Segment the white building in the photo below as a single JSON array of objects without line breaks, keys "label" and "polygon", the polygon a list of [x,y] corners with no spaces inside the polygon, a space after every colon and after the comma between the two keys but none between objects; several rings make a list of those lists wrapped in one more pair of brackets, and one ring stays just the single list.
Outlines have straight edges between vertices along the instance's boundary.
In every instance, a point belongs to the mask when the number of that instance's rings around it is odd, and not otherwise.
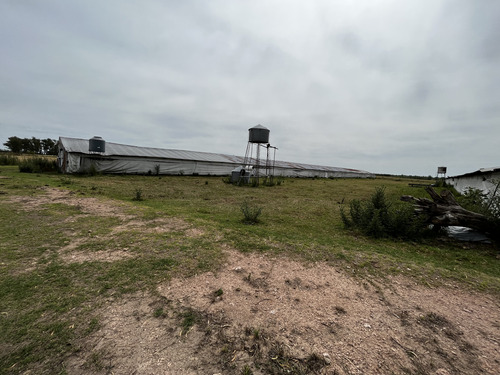
[{"label": "white building", "polygon": [[457,176],[449,177],[445,180],[448,185],[452,185],[458,192],[462,194],[469,188],[479,189],[480,190],[487,194],[494,192],[500,181],[500,167],[495,167],[493,168],[483,168],[473,172]]}]

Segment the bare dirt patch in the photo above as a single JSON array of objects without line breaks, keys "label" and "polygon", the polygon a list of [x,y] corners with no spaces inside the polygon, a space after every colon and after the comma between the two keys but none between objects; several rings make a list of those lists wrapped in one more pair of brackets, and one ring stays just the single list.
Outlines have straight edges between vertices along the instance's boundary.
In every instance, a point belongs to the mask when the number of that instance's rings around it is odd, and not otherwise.
[{"label": "bare dirt patch", "polygon": [[117,235],[121,232],[131,231],[132,230],[137,231],[139,230],[144,233],[163,233],[175,231],[186,231],[190,229],[190,225],[184,221],[180,219],[176,218],[158,218],[160,219],[149,220],[151,221],[137,220],[132,220],[125,222],[114,229],[113,234]]},{"label": "bare dirt patch", "polygon": [[26,210],[30,211],[38,209],[47,204],[60,203],[79,208],[84,214],[102,216],[116,216],[125,219],[132,219],[134,216],[125,213],[125,205],[121,205],[118,203],[111,204],[106,200],[101,200],[97,198],[80,196],[76,193],[71,191],[53,188],[42,188],[44,194],[29,196],[9,196],[9,202],[17,203]]},{"label": "bare dirt patch", "polygon": [[[81,213],[80,217],[87,216],[113,217],[120,219],[120,224],[113,228],[111,237],[119,236],[122,232],[139,231],[143,233],[164,233],[176,231],[184,231],[187,237],[197,237],[203,235],[205,231],[193,227],[181,219],[175,218],[160,218],[152,220],[139,220],[136,215],[128,213],[130,207],[123,203],[92,197],[79,196],[76,192],[53,188],[42,188],[44,194],[29,196],[10,196],[9,201],[16,204],[22,209],[28,211],[42,210],[45,205],[59,203],[78,208]],[[127,248],[111,248],[101,251],[78,251],[79,246],[86,244],[95,237],[90,231],[88,237],[78,237],[70,230],[66,230],[62,226],[60,230],[65,230],[73,239],[64,246],[60,248],[58,252],[62,260],[68,263],[82,263],[88,261],[98,261],[111,262],[131,258],[138,255],[129,252]],[[76,220],[74,216],[70,216],[66,224],[70,224]]]},{"label": "bare dirt patch", "polygon": [[500,327],[499,302],[495,297],[461,290],[457,288],[428,288],[402,277],[391,278],[385,283],[357,279],[326,264],[305,265],[288,260],[255,255],[245,255],[232,251],[228,257],[229,261],[217,274],[207,273],[188,279],[177,279],[158,287],[159,297],[143,293],[124,300],[112,302],[100,312],[102,327],[84,345],[85,350],[68,360],[68,374],[96,373],[177,374],[239,374],[250,371],[254,374],[316,373],[321,374],[498,374],[500,367]]}]

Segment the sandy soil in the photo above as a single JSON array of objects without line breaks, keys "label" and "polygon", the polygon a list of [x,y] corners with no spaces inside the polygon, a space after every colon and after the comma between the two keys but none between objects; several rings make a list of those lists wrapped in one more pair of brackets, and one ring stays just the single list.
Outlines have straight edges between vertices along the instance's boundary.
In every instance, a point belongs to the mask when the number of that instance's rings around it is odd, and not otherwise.
[{"label": "sandy soil", "polygon": [[[158,297],[140,293],[122,301],[114,301],[101,311],[103,328],[90,338],[85,351],[68,361],[70,375],[88,373],[90,356],[95,352],[101,355],[102,367],[97,373],[138,374],[241,374],[246,365],[255,374],[308,373],[335,374],[498,374],[500,369],[500,318],[498,301],[487,295],[465,292],[457,288],[429,289],[399,276],[382,285],[374,281],[359,280],[340,270],[319,263],[309,267],[283,259],[273,259],[265,256],[245,255],[231,251],[227,265],[216,274],[208,273],[188,279],[180,279],[158,286]],[[182,320],[191,315],[195,317],[194,325],[184,330]]]},{"label": "sandy soil", "polygon": [[[340,269],[321,263],[305,265],[288,259],[241,253],[226,247],[228,262],[216,273],[208,273],[185,279],[176,279],[157,287],[156,293],[140,293],[121,299],[109,299],[98,313],[101,328],[81,343],[81,350],[67,359],[67,374],[315,374],[500,374],[500,301],[494,296],[464,290],[456,286],[430,288],[403,277],[393,277],[385,280],[358,278],[350,274],[349,269]],[[123,209],[111,203],[92,198],[76,197],[56,189],[47,189],[46,203],[60,200],[66,204],[80,205],[83,211],[93,215],[121,215],[123,223],[116,228],[117,233],[143,224],[123,213]],[[105,262],[130,255],[125,251],[115,249],[107,253],[93,255]],[[82,261],[84,255],[74,253],[75,243],[61,250],[67,261]],[[149,231],[188,225],[178,220],[158,222],[157,228],[148,225]],[[196,236],[204,232],[196,228],[187,228],[190,235]],[[29,197],[22,197],[27,207],[34,207]],[[44,199],[37,199],[37,204],[43,204]]]}]

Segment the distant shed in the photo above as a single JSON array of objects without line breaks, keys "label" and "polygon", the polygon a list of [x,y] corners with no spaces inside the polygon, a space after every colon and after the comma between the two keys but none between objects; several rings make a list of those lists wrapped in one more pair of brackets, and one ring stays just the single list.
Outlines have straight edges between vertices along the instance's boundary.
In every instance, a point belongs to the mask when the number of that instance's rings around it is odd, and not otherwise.
[{"label": "distant shed", "polygon": [[[58,143],[58,165],[61,172],[66,173],[86,173],[93,168],[97,171],[103,173],[130,174],[194,175],[204,175],[225,176],[230,175],[232,170],[244,164],[244,157],[222,154],[202,152],[142,147],[105,142],[104,152],[89,151],[89,140],[64,137],[60,137]],[[374,178],[374,174],[361,170],[296,163],[275,161],[274,176],[297,177]],[[99,137],[93,137],[94,142]]]},{"label": "distant shed", "polygon": [[500,181],[500,167],[495,167],[491,168],[483,168],[476,171],[457,176],[449,177],[445,180],[448,185],[452,185],[459,193],[463,193],[469,188],[479,189],[485,193],[489,193],[494,191],[497,185]]}]

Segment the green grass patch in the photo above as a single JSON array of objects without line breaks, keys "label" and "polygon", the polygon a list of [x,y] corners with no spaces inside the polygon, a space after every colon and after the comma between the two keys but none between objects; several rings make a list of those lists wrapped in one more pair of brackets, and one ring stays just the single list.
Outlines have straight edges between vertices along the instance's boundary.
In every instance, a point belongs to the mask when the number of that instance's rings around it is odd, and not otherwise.
[{"label": "green grass patch", "polygon": [[[339,266],[354,276],[383,279],[389,274],[405,274],[426,283],[456,282],[465,287],[498,294],[500,290],[500,262],[495,245],[461,243],[446,239],[428,238],[418,241],[383,238],[370,238],[343,228],[340,211],[352,199],[367,200],[376,188],[383,186],[386,196],[397,199],[400,195],[427,196],[423,188],[412,188],[407,185],[420,180],[388,177],[367,180],[349,179],[286,179],[276,186],[240,187],[224,183],[220,177],[154,176],[64,176],[54,173],[20,173],[17,167],[7,165],[0,168],[0,256],[0,373],[64,373],[64,358],[77,348],[75,343],[99,329],[100,323],[95,311],[106,298],[116,298],[141,290],[154,290],[158,283],[179,275],[188,276],[207,271],[216,271],[224,260],[223,247],[234,248],[242,252],[260,252],[281,255],[303,261],[323,261]],[[132,219],[108,215],[89,215],[85,208],[60,202],[30,207],[14,197],[34,199],[44,194],[49,187],[68,189],[80,198],[91,197],[109,200],[141,225],[125,225]],[[242,202],[250,202],[261,210],[257,226],[242,223]],[[188,311],[179,317],[181,330],[186,333],[196,322],[196,315]],[[81,260],[71,263],[65,257],[73,251],[79,253]],[[96,255],[109,253],[111,259],[103,260]],[[98,354],[91,368],[100,367]],[[152,313],[160,318],[165,312],[159,309]],[[133,199],[141,191],[141,200]]]}]

